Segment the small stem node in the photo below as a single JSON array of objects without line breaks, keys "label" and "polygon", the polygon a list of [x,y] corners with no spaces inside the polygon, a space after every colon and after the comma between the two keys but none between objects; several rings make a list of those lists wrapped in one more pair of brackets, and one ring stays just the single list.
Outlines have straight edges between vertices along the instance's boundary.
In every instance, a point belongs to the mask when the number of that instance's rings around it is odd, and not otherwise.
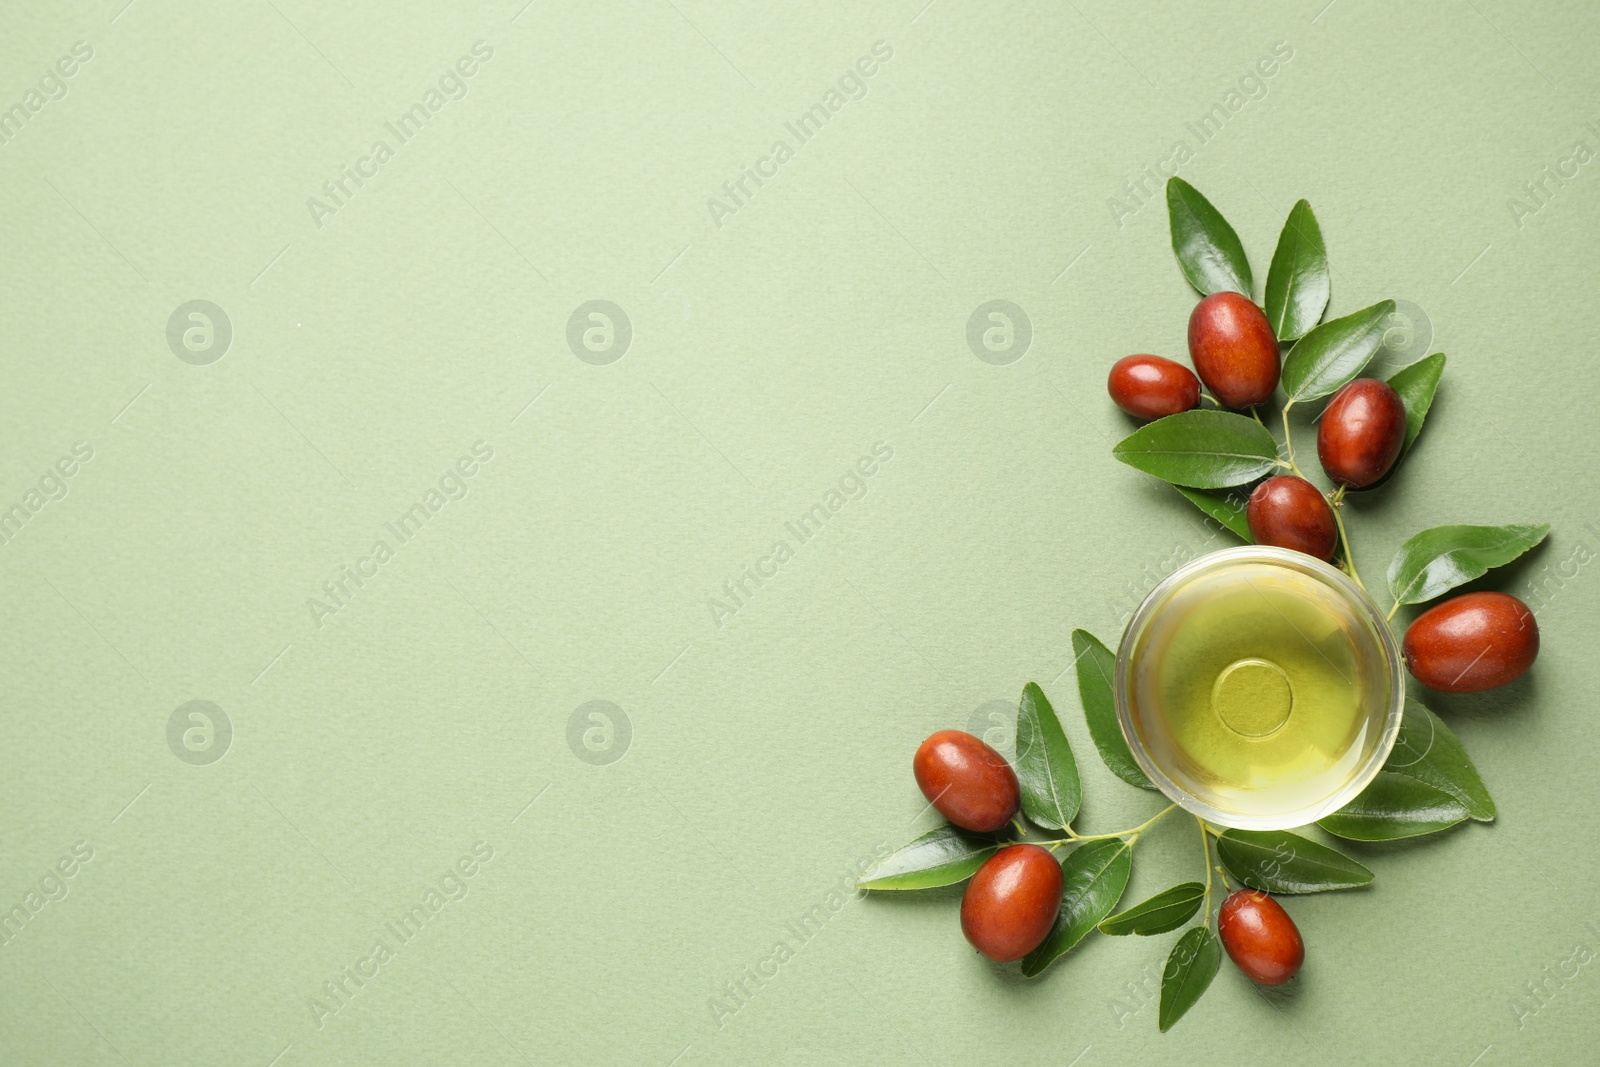
[{"label": "small stem node", "polygon": [[1225,888],[1231,892],[1233,887],[1233,883],[1228,876],[1226,870],[1222,865],[1219,864],[1215,867],[1217,874],[1221,876]]}]

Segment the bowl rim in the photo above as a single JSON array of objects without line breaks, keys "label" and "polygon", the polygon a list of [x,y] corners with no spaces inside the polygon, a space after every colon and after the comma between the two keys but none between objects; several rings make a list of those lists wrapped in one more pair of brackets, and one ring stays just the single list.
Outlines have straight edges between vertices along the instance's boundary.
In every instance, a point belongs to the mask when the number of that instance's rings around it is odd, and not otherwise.
[{"label": "bowl rim", "polygon": [[[1270,546],[1250,545],[1212,551],[1178,567],[1155,585],[1135,610],[1123,632],[1116,656],[1113,689],[1118,726],[1136,763],[1160,792],[1192,814],[1220,826],[1237,829],[1278,830],[1307,825],[1345,806],[1372,782],[1387,760],[1395,744],[1403,721],[1406,691],[1400,648],[1385,616],[1368,593],[1341,570],[1321,560],[1298,551]],[[1366,762],[1340,789],[1319,801],[1281,812],[1247,815],[1216,808],[1175,782],[1153,761],[1133,727],[1128,691],[1128,681],[1135,645],[1174,587],[1200,572],[1234,562],[1251,562],[1282,566],[1315,577],[1344,596],[1371,624],[1378,636],[1389,678],[1389,707],[1382,735]]]}]

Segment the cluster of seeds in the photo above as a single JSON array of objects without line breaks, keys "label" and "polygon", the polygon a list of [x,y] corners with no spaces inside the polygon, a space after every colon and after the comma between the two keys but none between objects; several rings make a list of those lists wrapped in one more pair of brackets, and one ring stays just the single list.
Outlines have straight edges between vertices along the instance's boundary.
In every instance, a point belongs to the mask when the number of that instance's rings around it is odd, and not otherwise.
[{"label": "cluster of seeds", "polygon": [[[1445,355],[1435,352],[1381,380],[1368,371],[1396,305],[1389,300],[1325,322],[1331,287],[1321,229],[1305,200],[1293,206],[1280,237],[1260,306],[1254,300],[1251,270],[1238,236],[1215,208],[1190,185],[1175,177],[1166,186],[1173,248],[1184,275],[1201,296],[1186,324],[1190,366],[1153,353],[1125,356],[1112,366],[1107,385],[1114,404],[1143,424],[1112,451],[1118,459],[1165,482],[1244,541],[1295,551],[1338,567],[1363,591],[1342,514],[1348,497],[1395,484],[1394,470],[1416,441],[1444,369]],[[861,878],[860,888],[876,891],[920,890],[966,883],[959,916],[965,938],[984,957],[1035,978],[1094,932],[1145,937],[1178,931],[1162,975],[1158,1025],[1163,1032],[1176,1023],[1209,988],[1225,953],[1250,981],[1271,987],[1294,980],[1305,960],[1305,940],[1276,895],[1359,889],[1375,877],[1362,863],[1323,842],[1286,830],[1225,829],[1196,817],[1206,880],[1181,882],[1113,915],[1130,878],[1133,850],[1147,831],[1179,806],[1173,803],[1138,826],[1109,833],[1079,833],[1073,826],[1084,800],[1075,759],[1056,714],[1039,685],[1026,684],[1018,709],[1013,762],[971,733],[940,729],[918,747],[912,768],[923,797],[947,821],[891,853]],[[1496,818],[1495,804],[1466,751],[1442,719],[1408,695],[1390,757],[1353,801],[1316,821],[1320,831],[1347,840],[1390,843]],[[1405,666],[1422,687],[1468,694],[1505,685],[1526,673],[1539,651],[1539,629],[1526,604],[1502,592],[1472,591],[1445,598],[1413,619],[1401,643]],[[1392,620],[1402,606],[1425,604],[1519,557],[1546,538],[1545,524],[1439,526],[1421,531],[1402,544],[1387,571]],[[1109,771],[1132,787],[1159,792],[1132,756],[1119,722],[1112,682],[1118,663],[1110,648],[1085,630],[1072,632],[1079,694],[1089,735]],[[1316,454],[1329,488],[1320,488],[1296,462],[1289,411],[1320,401]],[[1276,403],[1283,422],[1281,443],[1268,429],[1260,413]]]},{"label": "cluster of seeds", "polygon": [[[960,908],[961,931],[981,955],[996,962],[1019,961],[1039,947],[1054,927],[1062,901],[1064,882],[1061,864],[1049,850],[1031,842],[1006,845],[983,862],[968,882]],[[981,739],[962,731],[943,730],[928,737],[914,754],[913,769],[918,786],[931,805],[952,825],[976,833],[992,833],[1003,829],[1020,811],[1021,797],[1017,776],[1000,753]],[[1251,980],[1266,986],[1281,985],[1295,976],[1304,960],[1304,944],[1298,929],[1283,908],[1271,896],[1252,889],[1239,889],[1226,898],[1219,909],[1219,937],[1232,962]]]}]

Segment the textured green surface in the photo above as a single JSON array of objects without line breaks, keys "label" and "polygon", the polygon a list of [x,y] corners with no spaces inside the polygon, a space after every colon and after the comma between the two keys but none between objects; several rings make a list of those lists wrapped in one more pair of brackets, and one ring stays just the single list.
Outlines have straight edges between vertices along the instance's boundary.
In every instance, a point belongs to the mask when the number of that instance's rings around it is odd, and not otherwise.
[{"label": "textured green surface", "polygon": [[[1594,393],[1600,10],[1575,3],[1236,3],[1155,16],[1121,4],[583,4],[109,1],[8,7],[0,19],[0,105],[40,105],[0,153],[0,508],[20,501],[81,440],[94,452],[1,550],[0,905],[22,904],[64,856],[73,876],[0,949],[0,1062],[7,1064],[761,1064],[1146,1063],[1589,1063],[1600,1035],[1594,623],[1600,618]],[[1323,225],[1337,316],[1394,297],[1405,316],[1381,372],[1441,348],[1451,360],[1425,432],[1396,478],[1346,508],[1369,582],[1411,532],[1444,523],[1552,522],[1546,544],[1474,585],[1524,594],[1545,634],[1539,664],[1506,691],[1428,700],[1474,757],[1501,815],[1410,846],[1349,847],[1378,873],[1371,888],[1288,901],[1309,947],[1300,981],[1259,993],[1230,968],[1170,1035],[1157,1034],[1155,1003],[1168,940],[1091,937],[1036,982],[980,960],[961,939],[954,890],[846,901],[847,886],[875,858],[932,825],[909,771],[915,744],[940,726],[1001,730],[1023,682],[1037,679],[1060,712],[1084,773],[1086,832],[1140,823],[1164,802],[1117,780],[1098,763],[1077,706],[1069,632],[1080,625],[1109,641],[1150,584],[1187,557],[1232,543],[1176,494],[1110,457],[1130,424],[1103,395],[1107,367],[1130,351],[1180,356],[1193,294],[1172,259],[1160,179],[1173,162],[1235,225],[1262,279],[1289,206],[1305,196]],[[1199,875],[1194,824],[1169,817],[1140,840],[1127,900]],[[168,349],[168,317],[188,300],[214,301],[233,326],[225,357],[197,366]],[[568,349],[568,318],[592,299],[624,307],[633,331],[623,359],[599,366]],[[168,718],[189,700],[212,701],[232,725],[223,759],[195,765],[169,748]],[[789,131],[879,40],[894,51],[809,141]],[[492,53],[406,142],[386,130],[481,41]],[[306,602],[347,565],[377,572],[317,626]],[[318,1027],[307,1001],[356,966],[373,975]],[[81,39],[94,51],[50,101],[38,82]],[[306,204],[347,165],[377,172],[316,214]],[[430,518],[403,544],[385,529],[420,501]],[[759,166],[772,175],[736,204],[721,189]],[[415,905],[431,915],[408,942],[387,931]],[[827,524],[806,541],[788,530],[816,505]]]}]

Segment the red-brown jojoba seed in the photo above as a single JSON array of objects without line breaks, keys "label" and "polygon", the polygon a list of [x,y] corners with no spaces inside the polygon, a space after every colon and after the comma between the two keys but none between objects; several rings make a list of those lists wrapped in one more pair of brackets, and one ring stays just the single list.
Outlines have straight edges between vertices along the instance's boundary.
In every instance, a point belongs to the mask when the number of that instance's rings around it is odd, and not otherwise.
[{"label": "red-brown jojoba seed", "polygon": [[1400,395],[1384,381],[1364,377],[1350,382],[1334,394],[1319,422],[1317,440],[1318,456],[1327,475],[1337,484],[1359,489],[1372,485],[1387,473],[1399,455],[1406,433],[1406,412]]},{"label": "red-brown jojoba seed", "polygon": [[914,758],[914,775],[921,790],[931,805],[952,824],[971,831],[989,833],[1003,828],[1020,808],[1020,791],[1015,773],[998,752],[980,739],[963,731],[943,730],[930,735],[919,747]]},{"label": "red-brown jojoba seed", "polygon": [[1108,377],[1108,390],[1113,401],[1126,413],[1137,418],[1151,420],[1194,409],[1200,405],[1200,382],[1190,369],[1172,360],[1157,355],[1137,354],[1124,357],[1114,364]]},{"label": "red-brown jojoba seed", "polygon": [[1063,876],[1060,864],[1046,849],[1030,844],[1015,844],[1002,849],[983,864],[969,882],[961,904],[961,924],[964,935],[980,954],[999,963],[1021,959],[1040,945],[1053,927],[1062,900]]},{"label": "red-brown jojoba seed", "polygon": [[1304,944],[1296,925],[1277,901],[1264,893],[1249,889],[1241,889],[1231,894],[1222,904],[1219,913],[1219,936],[1230,958],[1247,977],[1260,985],[1277,986],[1286,983],[1299,971],[1304,959]]},{"label": "red-brown jojoba seed", "polygon": [[1247,519],[1252,536],[1257,543],[1296,550],[1326,561],[1331,560],[1337,541],[1337,531],[1333,511],[1327,500],[1313,484],[1294,475],[1280,475],[1265,480],[1252,492],[1247,505]]},{"label": "red-brown jojoba seed", "polygon": [[1533,663],[1539,651],[1539,631],[1533,614],[1520,599],[1500,592],[1474,592],[1454,597],[1424,612],[1410,624],[1403,641],[1403,653],[1408,669],[1425,687],[1452,693],[1475,692],[1504,685],[1521,676]]},{"label": "red-brown jojoba seed", "polygon": [[1281,367],[1277,340],[1263,312],[1247,296],[1234,292],[1217,292],[1202,299],[1192,311],[1188,326],[1188,346],[1195,370],[1217,401],[1229,408],[1245,408],[1263,403],[1270,399],[1279,382]]}]

